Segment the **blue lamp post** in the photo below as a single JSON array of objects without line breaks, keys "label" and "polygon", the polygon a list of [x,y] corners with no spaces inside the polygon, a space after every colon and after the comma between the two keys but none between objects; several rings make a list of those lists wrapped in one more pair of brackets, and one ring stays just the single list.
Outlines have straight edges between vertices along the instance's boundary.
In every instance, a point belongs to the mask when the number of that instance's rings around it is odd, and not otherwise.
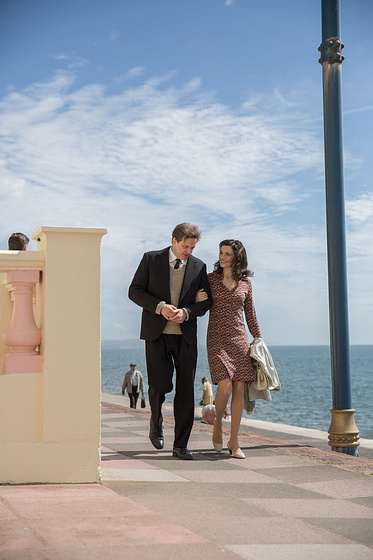
[{"label": "blue lamp post", "polygon": [[322,42],[319,48],[321,55],[319,61],[322,65],[323,71],[324,142],[327,234],[329,303],[331,362],[333,405],[331,423],[329,430],[329,444],[333,450],[356,456],[359,443],[359,433],[354,420],[354,411],[352,407],[350,373],[350,355],[348,311],[345,220],[342,125],[342,99],[341,76],[343,57],[342,53],[343,45],[340,38],[340,25],[339,0],[322,0]]}]

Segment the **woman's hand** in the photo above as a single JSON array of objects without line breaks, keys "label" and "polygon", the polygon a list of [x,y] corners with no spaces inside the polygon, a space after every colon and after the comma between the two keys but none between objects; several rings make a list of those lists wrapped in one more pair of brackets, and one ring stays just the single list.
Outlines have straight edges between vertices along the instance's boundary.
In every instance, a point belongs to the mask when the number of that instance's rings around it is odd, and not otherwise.
[{"label": "woman's hand", "polygon": [[203,288],[199,290],[198,290],[196,295],[195,302],[196,303],[198,303],[204,301],[208,299],[208,295]]}]

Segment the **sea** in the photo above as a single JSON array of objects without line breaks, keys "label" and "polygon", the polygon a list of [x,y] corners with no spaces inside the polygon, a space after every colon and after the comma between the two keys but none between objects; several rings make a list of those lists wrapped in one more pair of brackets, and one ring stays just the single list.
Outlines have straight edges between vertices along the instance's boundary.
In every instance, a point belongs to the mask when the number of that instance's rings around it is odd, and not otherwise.
[{"label": "sea", "polygon": [[[332,393],[330,355],[329,346],[271,346],[269,348],[281,382],[281,391],[272,392],[272,401],[268,402],[260,400],[256,401],[254,412],[250,417],[260,420],[327,431],[330,425],[332,402]],[[352,345],[350,351],[352,406],[355,410],[355,421],[362,438],[373,438],[373,345]],[[142,341],[102,341],[102,358],[101,375],[102,391],[120,394],[125,372],[129,370],[129,362],[136,362],[138,370],[142,372],[147,388],[147,375],[144,345]],[[199,345],[197,368],[195,382],[195,402],[197,407],[202,397],[202,376],[210,379],[206,348]],[[165,396],[168,401],[173,401],[173,391]],[[218,387],[213,386],[214,394]],[[244,410],[243,416],[248,417]]]}]

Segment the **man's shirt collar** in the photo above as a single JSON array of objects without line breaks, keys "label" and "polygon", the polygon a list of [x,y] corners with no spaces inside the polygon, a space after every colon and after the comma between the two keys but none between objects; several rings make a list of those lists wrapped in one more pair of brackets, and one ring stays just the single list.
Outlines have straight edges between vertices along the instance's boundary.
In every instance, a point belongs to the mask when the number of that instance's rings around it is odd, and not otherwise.
[{"label": "man's shirt collar", "polygon": [[[172,250],[172,248],[170,248],[169,251],[169,261],[170,265],[174,265],[175,262],[177,258],[174,254]],[[187,261],[187,259],[180,259],[180,266],[182,265],[186,265]]]}]

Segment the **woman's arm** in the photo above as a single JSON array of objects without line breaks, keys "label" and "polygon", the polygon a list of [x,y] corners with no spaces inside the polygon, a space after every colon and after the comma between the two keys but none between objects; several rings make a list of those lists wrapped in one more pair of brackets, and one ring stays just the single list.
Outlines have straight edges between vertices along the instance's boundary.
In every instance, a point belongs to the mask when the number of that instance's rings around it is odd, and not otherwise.
[{"label": "woman's arm", "polygon": [[248,292],[245,299],[244,308],[245,315],[247,324],[250,332],[254,338],[261,338],[260,326],[257,318],[256,311],[253,298],[253,293],[251,281],[248,278],[249,286]]},{"label": "woman's arm", "polygon": [[196,303],[204,301],[208,299],[208,295],[204,289],[202,288],[198,290],[196,295],[195,302]]}]

